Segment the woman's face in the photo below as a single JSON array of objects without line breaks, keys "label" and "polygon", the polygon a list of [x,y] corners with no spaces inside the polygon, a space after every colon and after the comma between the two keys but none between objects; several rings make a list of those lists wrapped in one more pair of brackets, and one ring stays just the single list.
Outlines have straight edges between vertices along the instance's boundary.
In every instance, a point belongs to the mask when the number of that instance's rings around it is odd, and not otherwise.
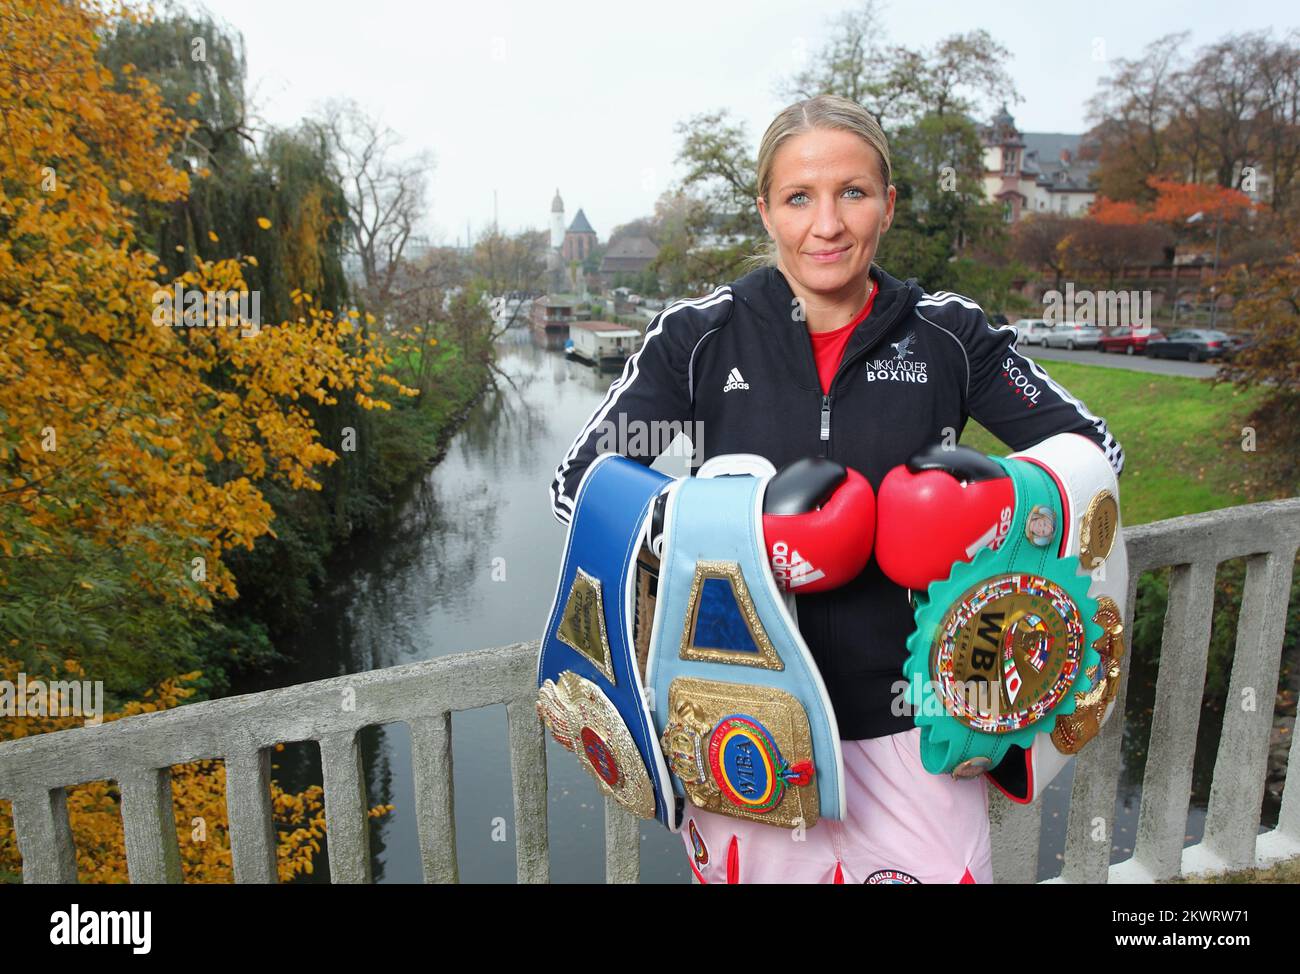
[{"label": "woman's face", "polygon": [[786,140],[774,155],[769,198],[756,198],[765,227],[777,245],[780,270],[810,291],[832,295],[850,289],[865,288],[868,270],[882,235],[893,220],[895,187],[882,185],[879,153],[853,132],[834,129],[814,129]]}]

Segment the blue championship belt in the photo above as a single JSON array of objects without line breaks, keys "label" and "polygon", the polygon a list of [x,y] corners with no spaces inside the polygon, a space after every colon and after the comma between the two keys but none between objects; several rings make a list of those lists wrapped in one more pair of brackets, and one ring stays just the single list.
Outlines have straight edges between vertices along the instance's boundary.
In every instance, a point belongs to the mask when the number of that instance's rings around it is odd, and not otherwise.
[{"label": "blue championship belt", "polygon": [[654,818],[675,829],[678,821],[673,792],[644,693],[634,645],[636,617],[636,594],[641,550],[653,501],[673,479],[615,454],[600,454],[587,469],[578,489],[560,576],[538,662],[538,713],[558,742],[575,753],[602,792],[639,817]]},{"label": "blue championship belt", "polygon": [[[1011,478],[1016,499],[1009,531],[1000,547],[983,547],[970,562],[958,562],[947,579],[934,582],[916,601],[917,630],[909,638],[904,673],[916,723],[921,727],[921,756],[926,770],[965,778],[990,772],[1012,753],[1017,755],[1021,791],[1036,796],[1064,761],[1044,766],[1037,782],[1033,773],[1043,741],[1055,741],[1063,754],[1062,735],[1080,723],[1072,719],[1078,706],[1089,700],[1118,610],[1109,596],[1100,601],[1089,592],[1098,588],[1080,562],[1077,536],[1091,532],[1095,564],[1099,571],[1118,534],[1117,488],[1101,451],[1072,433],[1047,440],[1043,453],[1056,467],[1029,455],[993,459]],[[1101,484],[1106,482],[1098,467],[1103,468],[1112,490],[1100,491],[1087,513],[1068,509],[1070,495],[1057,472],[1072,467]],[[1102,529],[1106,531],[1105,551],[1097,550]],[[1035,755],[1025,777],[1025,754]],[[1092,734],[1105,713],[1092,720]]]},{"label": "blue championship belt", "polygon": [[[837,727],[825,687],[793,617],[794,597],[782,596],[771,573],[762,532],[762,496],[773,469],[760,458],[744,457],[732,475],[709,477],[705,469],[726,470],[726,458],[715,458],[695,477],[673,480],[616,454],[603,454],[588,469],[578,490],[557,591],[539,656],[537,710],[555,739],[573,752],[603,792],[631,812],[678,830],[684,801],[718,813],[789,828],[810,827],[821,817],[844,817],[843,769]],[[653,542],[656,500],[660,502],[662,544]]]}]

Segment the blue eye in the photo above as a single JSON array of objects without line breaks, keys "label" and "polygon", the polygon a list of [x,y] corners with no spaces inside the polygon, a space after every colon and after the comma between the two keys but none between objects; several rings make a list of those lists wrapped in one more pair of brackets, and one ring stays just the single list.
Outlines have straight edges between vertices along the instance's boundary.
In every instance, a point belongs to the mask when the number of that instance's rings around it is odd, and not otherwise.
[{"label": "blue eye", "polygon": [[[804,204],[795,202],[796,198],[808,196],[805,192],[799,191],[792,194],[787,200],[788,203],[797,206],[801,206]],[[852,192],[858,194],[856,198],[866,198],[867,194],[858,187],[854,186],[846,189],[844,192]]]}]

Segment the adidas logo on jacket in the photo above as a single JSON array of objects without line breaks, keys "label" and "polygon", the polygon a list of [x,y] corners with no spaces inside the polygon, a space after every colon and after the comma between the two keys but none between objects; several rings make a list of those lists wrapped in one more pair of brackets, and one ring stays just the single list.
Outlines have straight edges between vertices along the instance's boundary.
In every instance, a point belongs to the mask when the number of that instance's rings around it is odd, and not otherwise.
[{"label": "adidas logo on jacket", "polygon": [[728,392],[737,389],[749,389],[749,383],[744,380],[739,370],[733,367],[729,372],[727,380],[723,387],[723,392]]}]

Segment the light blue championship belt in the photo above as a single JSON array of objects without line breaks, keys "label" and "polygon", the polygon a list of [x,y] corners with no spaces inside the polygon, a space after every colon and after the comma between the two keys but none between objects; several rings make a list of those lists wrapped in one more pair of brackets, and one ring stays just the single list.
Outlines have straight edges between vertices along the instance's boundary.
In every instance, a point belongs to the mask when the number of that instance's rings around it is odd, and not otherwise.
[{"label": "light blue championship belt", "polygon": [[[633,813],[680,829],[684,802],[725,815],[789,828],[810,827],[821,817],[840,819],[844,813],[843,770],[837,726],[821,677],[792,616],[793,598],[781,595],[770,568],[762,533],[762,500],[772,470],[671,480],[619,455],[598,455],[579,487],[560,578],[540,656],[538,712],[556,740],[575,752],[602,792]],[[663,494],[662,546],[652,550],[652,512]]]},{"label": "light blue championship belt", "polygon": [[1016,502],[1007,536],[999,548],[983,547],[970,562],[958,562],[947,579],[933,582],[918,598],[915,613],[917,629],[908,639],[904,675],[908,682],[907,699],[921,732],[921,757],[926,770],[962,778],[977,776],[997,766],[1014,746],[1030,749],[1038,733],[1051,734],[1059,719],[1075,713],[1076,695],[1088,692],[1101,657],[1094,645],[1102,636],[1097,600],[1089,596],[1090,576],[1080,575],[1078,555],[1058,556],[1063,530],[1070,530],[1062,515],[1060,496],[1049,472],[1024,460],[990,457],[1012,477]]}]

